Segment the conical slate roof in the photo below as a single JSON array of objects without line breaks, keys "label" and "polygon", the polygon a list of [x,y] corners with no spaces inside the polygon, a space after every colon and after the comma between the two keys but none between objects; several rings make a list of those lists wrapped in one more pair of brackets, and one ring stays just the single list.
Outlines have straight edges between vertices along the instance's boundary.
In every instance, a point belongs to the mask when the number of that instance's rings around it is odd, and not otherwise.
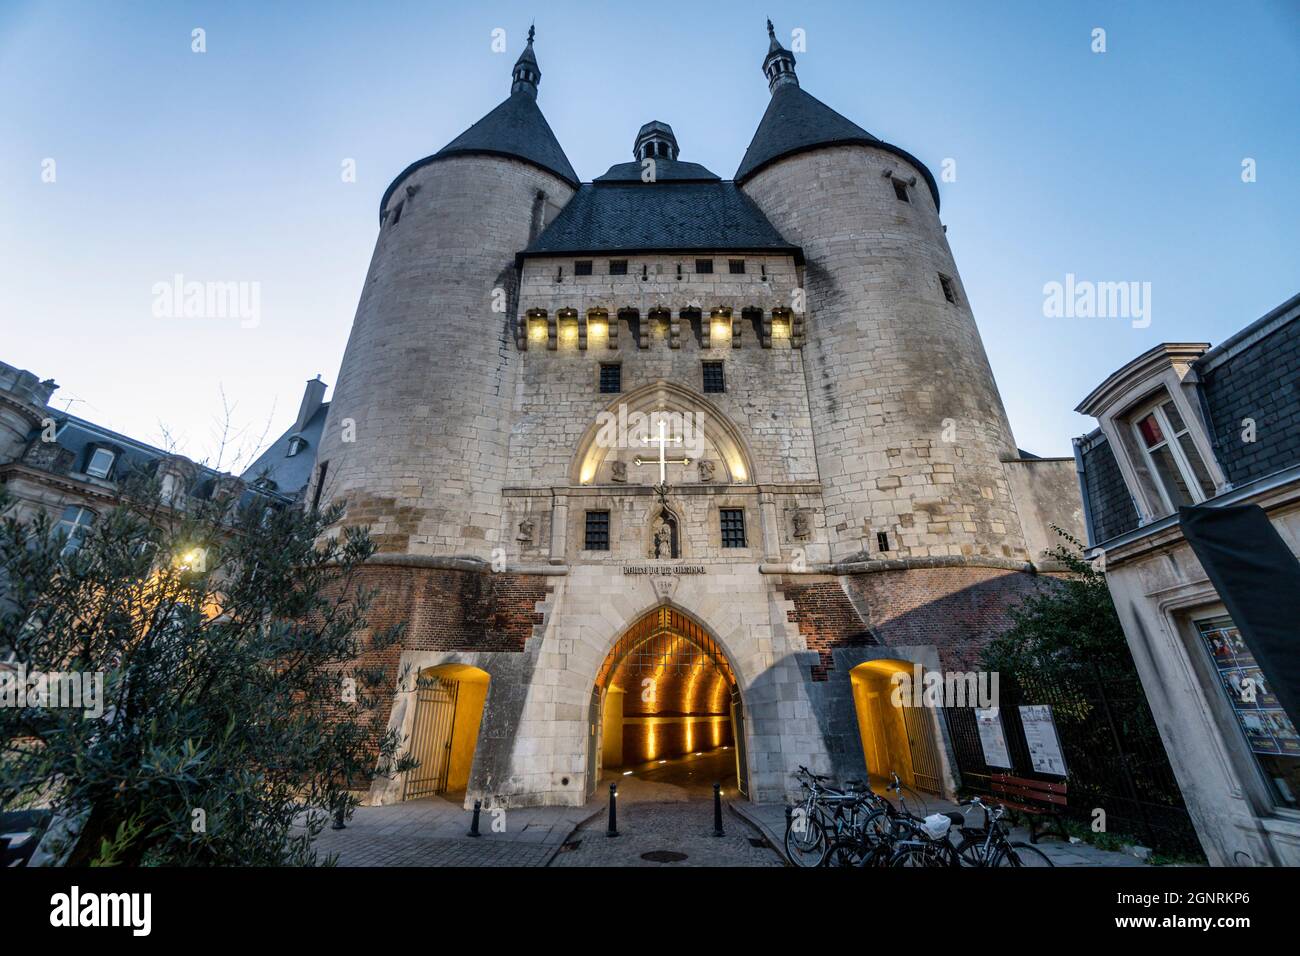
[{"label": "conical slate roof", "polygon": [[880,140],[806,92],[797,84],[780,85],[774,90],[768,107],[734,177],[735,182],[739,185],[764,167],[781,158],[816,148],[856,143],[866,144],[894,154],[907,161],[921,171],[938,208],[939,196],[937,185],[928,168],[918,159],[902,149]]},{"label": "conical slate roof", "polygon": [[773,93],[766,111],[735,175],[735,181],[740,182],[773,160],[814,147],[850,143],[878,144],[878,139],[794,84],[778,86]]},{"label": "conical slate roof", "polygon": [[437,153],[436,158],[457,154],[478,153],[512,156],[553,173],[576,187],[579,179],[533,97],[523,92],[516,92]]}]

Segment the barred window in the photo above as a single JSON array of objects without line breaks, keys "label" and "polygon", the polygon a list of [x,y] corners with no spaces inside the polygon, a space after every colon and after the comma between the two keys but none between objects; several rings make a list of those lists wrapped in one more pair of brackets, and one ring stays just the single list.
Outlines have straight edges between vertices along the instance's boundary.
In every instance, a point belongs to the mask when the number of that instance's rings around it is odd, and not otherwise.
[{"label": "barred window", "polygon": [[725,393],[725,384],[723,362],[719,361],[704,361],[703,366],[703,392],[708,393]]},{"label": "barred window", "polygon": [[695,270],[697,274],[713,274],[713,259],[697,259],[695,263]]},{"label": "barred window", "polygon": [[720,513],[722,544],[723,548],[742,548],[747,547],[744,521],[744,510],[740,508],[721,508]]},{"label": "barred window", "polygon": [[609,551],[609,511],[587,511],[585,529],[585,550],[594,551]]},{"label": "barred window", "polygon": [[741,259],[731,259],[729,262],[729,274],[745,274],[745,260]]},{"label": "barred window", "polygon": [[574,265],[574,276],[588,276],[592,275],[592,260],[577,260]]},{"label": "barred window", "polygon": [[602,363],[600,367],[599,389],[600,393],[621,393],[621,363]]},{"label": "barred window", "polygon": [[609,265],[609,274],[613,276],[615,275],[622,276],[627,275],[628,271],[628,260],[610,260]]}]

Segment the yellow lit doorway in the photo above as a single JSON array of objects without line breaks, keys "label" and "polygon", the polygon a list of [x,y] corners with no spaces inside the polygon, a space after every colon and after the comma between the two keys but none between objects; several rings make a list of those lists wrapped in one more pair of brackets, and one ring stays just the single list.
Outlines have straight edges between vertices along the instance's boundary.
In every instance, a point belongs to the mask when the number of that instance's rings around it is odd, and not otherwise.
[{"label": "yellow lit doorway", "polygon": [[912,674],[912,663],[900,660],[875,660],[858,665],[849,672],[858,726],[870,785],[880,793],[889,782],[891,772],[897,773],[903,784],[912,789],[938,794],[942,792],[941,769],[933,713],[924,707],[895,706],[893,699],[893,675],[899,673]]},{"label": "yellow lit doorway", "polygon": [[416,708],[409,753],[419,761],[419,766],[406,773],[402,799],[413,799],[437,794],[462,795],[468,786],[490,677],[486,671],[468,665],[450,664],[422,669],[416,683]]}]

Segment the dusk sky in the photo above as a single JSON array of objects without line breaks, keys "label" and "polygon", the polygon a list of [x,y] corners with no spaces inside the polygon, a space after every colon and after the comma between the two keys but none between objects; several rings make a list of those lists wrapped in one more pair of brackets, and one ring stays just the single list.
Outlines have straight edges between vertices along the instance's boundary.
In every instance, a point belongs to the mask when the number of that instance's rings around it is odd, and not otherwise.
[{"label": "dusk sky", "polygon": [[[955,160],[956,181],[941,183],[942,219],[1020,446],[1040,455],[1071,455],[1070,439],[1092,426],[1072,409],[1106,374],[1161,341],[1219,342],[1300,290],[1300,2],[1240,3],[677,3],[23,3],[0,3],[0,359],[60,383],[53,405],[144,441],[163,443],[164,429],[190,457],[213,458],[224,389],[244,460],[292,423],[306,378],[335,380],[377,231],[379,197],[401,169],[439,149],[506,97],[529,22],[536,19],[541,109],[584,181],[631,157],[634,134],[649,119],[672,124],[686,159],[731,178],[767,104],[765,15],[786,44],[797,27],[807,36],[797,67],[803,88],[873,134],[918,156],[938,177],[946,159]],[[1151,283],[1149,327],[1121,318],[1048,318],[1043,287],[1068,275],[1087,281]],[[154,286],[184,279],[259,284],[259,319],[157,317]],[[193,29],[205,30],[206,53],[191,51]],[[1106,52],[1092,52],[1094,28],[1106,30]],[[496,28],[506,30],[507,52],[491,50]],[[1241,179],[1246,159],[1254,160],[1256,182]],[[340,174],[355,159],[355,183]]]}]

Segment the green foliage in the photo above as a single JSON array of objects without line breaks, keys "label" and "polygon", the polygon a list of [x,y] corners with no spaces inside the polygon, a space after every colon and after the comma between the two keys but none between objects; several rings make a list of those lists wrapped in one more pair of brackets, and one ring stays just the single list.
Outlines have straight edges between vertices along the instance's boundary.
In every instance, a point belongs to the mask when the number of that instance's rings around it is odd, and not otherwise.
[{"label": "green foliage", "polygon": [[[376,775],[400,773],[411,765],[377,705],[383,671],[354,664],[359,655],[391,647],[401,638],[398,628],[372,633],[365,616],[372,597],[359,583],[359,569],[375,548],[365,531],[326,536],[339,510],[302,512],[249,494],[243,507],[217,496],[184,510],[125,504],[103,513],[77,549],[71,549],[44,516],[20,522],[6,501],[0,506],[0,656],[36,672],[103,675],[103,715],[89,719],[82,710],[46,706],[0,707],[0,806],[45,805],[77,826],[65,859],[72,865],[301,865],[319,862],[310,844],[335,806],[356,804],[349,791],[366,787]],[[131,487],[126,502],[159,502],[156,484]]]},{"label": "green foliage", "polygon": [[1104,576],[1084,557],[1083,544],[1060,528],[1052,528],[1065,542],[1048,553],[1069,573],[1026,599],[1010,611],[1013,627],[989,643],[981,655],[982,664],[989,669],[1016,676],[1022,682],[1067,682],[1086,673],[1091,681],[1094,667],[1105,669],[1121,666],[1126,677],[1131,675],[1132,667],[1122,627],[1115,610]]}]

